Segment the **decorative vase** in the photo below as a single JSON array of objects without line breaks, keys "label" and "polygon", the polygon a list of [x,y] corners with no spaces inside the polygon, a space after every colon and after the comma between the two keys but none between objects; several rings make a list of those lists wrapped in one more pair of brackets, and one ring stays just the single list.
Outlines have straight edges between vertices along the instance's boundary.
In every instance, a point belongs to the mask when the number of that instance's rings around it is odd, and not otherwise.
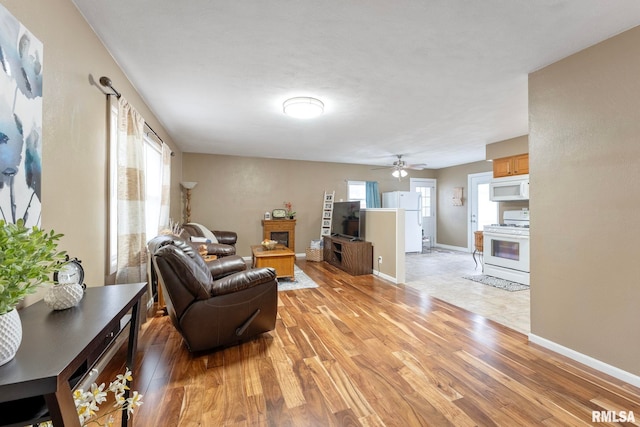
[{"label": "decorative vase", "polygon": [[50,287],[45,296],[44,299],[45,304],[54,310],[62,310],[73,307],[79,303],[83,296],[84,290],[80,284],[72,283],[67,284],[56,284]]},{"label": "decorative vase", "polygon": [[0,315],[0,366],[5,364],[14,358],[20,345],[22,338],[22,327],[20,318],[17,310],[14,308],[13,310],[7,313]]}]

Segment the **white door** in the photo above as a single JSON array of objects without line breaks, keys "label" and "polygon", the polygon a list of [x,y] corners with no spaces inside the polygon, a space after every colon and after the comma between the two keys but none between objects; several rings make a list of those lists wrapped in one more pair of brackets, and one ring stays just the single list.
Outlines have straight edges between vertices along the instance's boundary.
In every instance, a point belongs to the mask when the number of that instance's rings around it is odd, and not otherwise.
[{"label": "white door", "polygon": [[474,246],[474,231],[483,230],[484,225],[495,224],[499,222],[499,203],[490,201],[489,185],[493,177],[493,172],[485,172],[487,173],[468,174],[469,199],[468,218],[469,223],[468,232],[468,247],[471,252]]},{"label": "white door", "polygon": [[436,240],[436,187],[437,183],[436,179],[412,178],[410,180],[410,191],[421,193],[422,211],[422,224],[423,246],[430,248],[433,246]]}]

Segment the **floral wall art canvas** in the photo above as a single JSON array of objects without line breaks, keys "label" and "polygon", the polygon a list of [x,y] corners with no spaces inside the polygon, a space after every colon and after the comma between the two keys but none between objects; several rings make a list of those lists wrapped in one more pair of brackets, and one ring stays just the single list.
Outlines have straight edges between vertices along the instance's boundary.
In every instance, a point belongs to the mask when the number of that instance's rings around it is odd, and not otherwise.
[{"label": "floral wall art canvas", "polygon": [[40,225],[41,219],[42,102],[43,44],[28,31],[7,9],[0,5],[0,219],[14,223],[19,219],[24,219],[27,226]]}]

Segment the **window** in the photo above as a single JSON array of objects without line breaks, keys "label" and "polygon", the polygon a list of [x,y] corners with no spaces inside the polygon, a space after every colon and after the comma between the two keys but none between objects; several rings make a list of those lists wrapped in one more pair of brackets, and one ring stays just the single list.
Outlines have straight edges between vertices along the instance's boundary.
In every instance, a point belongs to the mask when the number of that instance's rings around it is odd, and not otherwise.
[{"label": "window", "polygon": [[421,194],[422,204],[422,217],[430,217],[432,213],[431,203],[431,199],[432,187],[426,187],[418,186],[414,189]]},{"label": "window", "polygon": [[156,236],[159,231],[159,222],[160,218],[159,214],[161,207],[162,185],[162,154],[161,147],[147,135],[145,138],[145,220],[147,241]]},{"label": "window", "polygon": [[[163,165],[162,146],[149,135],[145,135],[144,140],[145,145],[144,149],[145,165],[144,177],[145,181],[145,229],[147,240],[156,236],[159,232],[163,178]],[[115,274],[118,267],[118,178],[118,118],[118,102],[115,96],[110,97],[109,132],[109,214],[108,218],[109,248],[109,274]]]},{"label": "window", "polygon": [[366,208],[366,181],[347,181],[347,201],[359,201],[362,209]]},{"label": "window", "polygon": [[478,201],[477,206],[478,212],[477,221],[478,227],[482,227],[487,224],[495,224],[499,222],[499,203],[490,200],[490,184],[488,183],[481,183],[477,185],[477,199]]},{"label": "window", "polygon": [[117,269],[117,234],[118,236],[117,223],[118,212],[117,209],[118,203],[117,186],[118,178],[117,155],[117,130],[118,108],[117,100],[113,95],[110,98],[109,131],[109,175],[109,222],[108,226],[109,234],[109,274],[115,274]]}]

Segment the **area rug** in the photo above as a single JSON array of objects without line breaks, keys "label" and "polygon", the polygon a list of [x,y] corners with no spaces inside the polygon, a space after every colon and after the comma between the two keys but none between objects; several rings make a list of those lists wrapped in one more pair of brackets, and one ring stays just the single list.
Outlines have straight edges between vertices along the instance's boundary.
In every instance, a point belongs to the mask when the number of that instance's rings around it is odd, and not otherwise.
[{"label": "area rug", "polygon": [[508,291],[512,292],[524,290],[529,289],[529,286],[522,284],[491,276],[485,275],[474,275],[472,276],[463,276],[463,278]]},{"label": "area rug", "polygon": [[296,265],[294,265],[294,279],[286,278],[282,278],[278,279],[278,291],[285,291],[301,289],[312,288],[316,288],[320,286],[315,282],[303,271]]}]

